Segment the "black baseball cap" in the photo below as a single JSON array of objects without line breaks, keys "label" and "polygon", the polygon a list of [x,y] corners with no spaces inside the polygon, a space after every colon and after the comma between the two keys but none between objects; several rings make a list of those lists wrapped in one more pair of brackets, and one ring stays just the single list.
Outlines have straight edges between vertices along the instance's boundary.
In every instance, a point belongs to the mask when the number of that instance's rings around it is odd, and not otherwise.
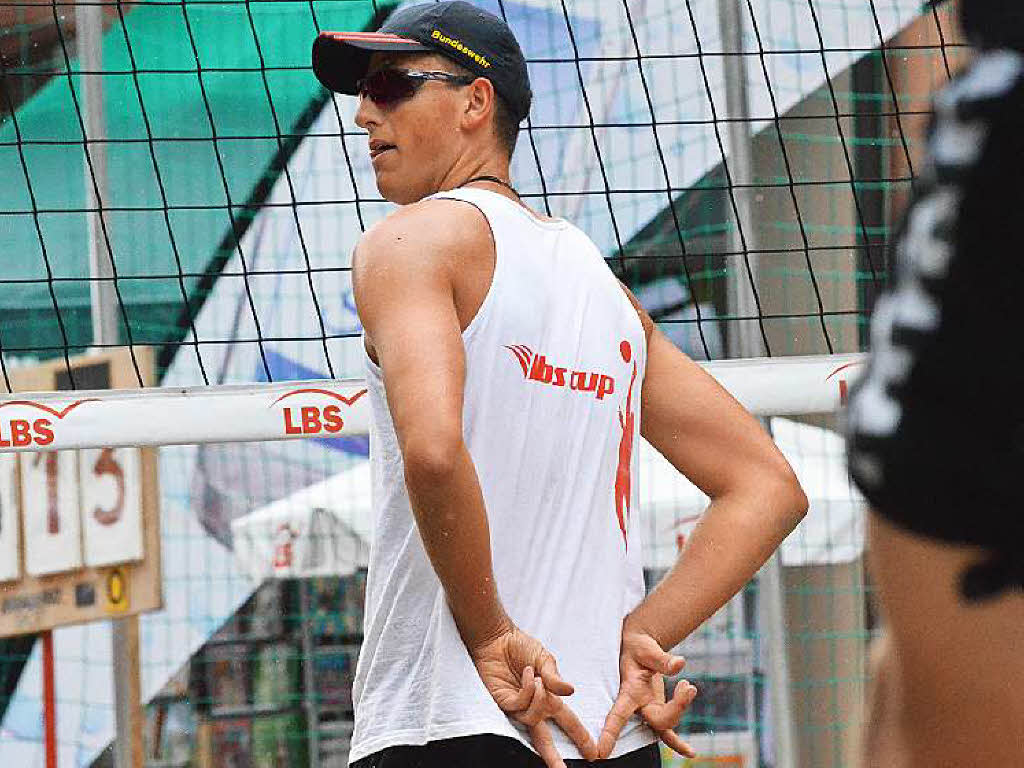
[{"label": "black baseball cap", "polygon": [[356,83],[366,75],[373,51],[428,52],[441,54],[476,75],[490,80],[499,96],[505,100],[519,122],[529,114],[532,96],[525,57],[512,31],[503,20],[467,2],[455,0],[446,2],[428,3],[406,7],[394,12],[376,32],[320,32],[313,45],[312,54],[313,70],[320,82],[330,90],[347,95],[358,95]]}]

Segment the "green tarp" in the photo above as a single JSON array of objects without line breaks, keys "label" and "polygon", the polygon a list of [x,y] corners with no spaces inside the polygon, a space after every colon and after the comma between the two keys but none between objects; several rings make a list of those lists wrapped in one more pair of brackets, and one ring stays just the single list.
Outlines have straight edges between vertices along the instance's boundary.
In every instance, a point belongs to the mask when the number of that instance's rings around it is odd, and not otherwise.
[{"label": "green tarp", "polygon": [[[108,176],[105,221],[119,278],[118,284],[135,342],[149,344],[180,337],[183,290],[195,306],[197,287],[210,286],[224,258],[236,247],[227,202],[234,204],[234,230],[239,238],[326,94],[309,70],[309,51],[317,29],[366,29],[375,11],[391,4],[374,0],[278,0],[272,3],[187,4],[187,21],[181,5],[136,4],[103,36],[103,85],[107,140]],[[65,343],[53,308],[56,299],[69,345],[83,347],[91,342],[83,138],[75,101],[82,104],[81,75],[57,75],[15,114],[0,121],[0,348],[6,359],[20,354],[55,355]],[[6,707],[33,639],[0,641],[0,718]],[[296,136],[277,141],[279,133]]]},{"label": "green tarp", "polygon": [[[292,134],[304,112],[324,93],[309,69],[309,51],[317,29],[364,29],[380,4],[372,0],[280,1],[276,2],[172,5],[136,4],[103,35],[103,79],[109,184],[104,217],[134,342],[155,344],[174,334],[186,293],[190,295],[221,244],[234,248],[228,204],[234,205],[235,231],[243,230],[253,212],[244,208],[266,175],[279,172],[272,159],[289,148],[279,134]],[[0,126],[0,313],[0,343],[9,355],[50,346],[54,355],[64,343],[53,308],[56,299],[71,346],[86,346],[90,340],[87,228],[82,130],[75,101],[82,104],[81,77],[77,61],[71,61],[73,76],[59,75]]]}]

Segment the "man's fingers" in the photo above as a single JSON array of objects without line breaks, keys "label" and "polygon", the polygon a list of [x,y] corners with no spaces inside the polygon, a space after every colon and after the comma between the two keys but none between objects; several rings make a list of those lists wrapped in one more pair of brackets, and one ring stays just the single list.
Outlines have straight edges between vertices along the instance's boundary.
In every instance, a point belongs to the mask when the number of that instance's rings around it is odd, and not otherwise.
[{"label": "man's fingers", "polygon": [[674,751],[683,756],[691,759],[697,756],[695,750],[684,740],[672,730],[658,731],[659,738]]},{"label": "man's fingers", "polygon": [[689,708],[697,694],[697,688],[685,681],[680,681],[676,686],[671,699],[665,703],[656,702],[647,705],[641,709],[641,716],[658,734],[660,739],[669,747],[684,757],[691,758],[696,757],[696,753],[688,743],[675,733],[674,729],[680,723],[683,713]]},{"label": "man's fingers", "polygon": [[555,699],[556,707],[553,717],[555,722],[576,746],[584,759],[590,761],[598,759],[598,749],[590,734],[574,712],[560,699]]},{"label": "man's fingers", "polygon": [[547,699],[548,695],[544,688],[541,678],[535,677],[531,686],[533,690],[531,703],[525,712],[521,712],[514,715],[514,718],[525,725],[532,727],[543,720],[547,717]]},{"label": "man's fingers", "polygon": [[519,692],[514,698],[507,702],[503,709],[506,713],[516,713],[527,709],[531,704],[534,698],[535,686],[534,681],[535,679],[533,670],[531,666],[527,666],[524,670],[521,681],[521,687]]},{"label": "man's fingers", "polygon": [[685,681],[681,681],[676,686],[671,700],[666,703],[651,703],[641,708],[641,717],[656,731],[675,728],[681,720],[684,713],[696,697],[697,689]]},{"label": "man's fingers", "polygon": [[670,676],[678,675],[685,665],[685,658],[673,655],[663,650],[653,638],[647,637],[643,643],[639,643],[633,652],[635,660],[646,668],[650,670]]},{"label": "man's fingers", "polygon": [[566,768],[565,764],[554,745],[550,729],[546,721],[542,721],[530,727],[531,742],[548,768]]},{"label": "man's fingers", "polygon": [[628,695],[620,693],[607,717],[598,741],[598,759],[606,759],[611,753],[619,735],[631,716],[636,710],[636,706]]},{"label": "man's fingers", "polygon": [[553,657],[549,655],[540,663],[537,673],[544,681],[544,685],[546,690],[558,696],[568,696],[573,694],[574,690],[573,686],[563,679],[558,672],[557,665]]}]

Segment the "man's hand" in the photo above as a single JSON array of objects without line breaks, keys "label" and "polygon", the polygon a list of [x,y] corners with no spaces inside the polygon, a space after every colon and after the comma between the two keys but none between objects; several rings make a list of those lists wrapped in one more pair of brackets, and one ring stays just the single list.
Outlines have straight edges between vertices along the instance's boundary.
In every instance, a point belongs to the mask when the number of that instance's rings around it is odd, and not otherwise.
[{"label": "man's hand", "polygon": [[620,656],[620,687],[619,694],[607,718],[598,742],[598,759],[605,759],[610,756],[619,735],[631,716],[638,711],[643,719],[671,749],[688,758],[696,757],[696,753],[674,730],[697,693],[697,689],[686,681],[677,684],[670,701],[666,701],[663,675],[676,675],[684,668],[685,659],[666,653],[650,634],[638,627],[632,626],[628,617],[623,628]]},{"label": "man's hand", "polygon": [[553,720],[575,744],[586,760],[597,759],[597,749],[586,728],[560,697],[573,694],[574,688],[560,676],[555,659],[540,642],[513,626],[496,638],[469,650],[480,677],[500,709],[515,720],[528,727],[534,747],[549,768],[565,768],[565,764],[554,746],[548,720]]}]

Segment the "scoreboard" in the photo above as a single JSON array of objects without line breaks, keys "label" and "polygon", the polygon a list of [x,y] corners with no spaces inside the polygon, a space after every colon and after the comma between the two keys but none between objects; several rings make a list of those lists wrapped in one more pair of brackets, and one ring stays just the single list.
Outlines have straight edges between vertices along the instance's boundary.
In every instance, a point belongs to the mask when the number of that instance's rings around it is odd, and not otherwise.
[{"label": "scoreboard", "polygon": [[[44,450],[52,438],[51,424],[62,416],[44,404],[35,404],[39,419],[5,420],[0,399],[0,637],[37,632],[58,626],[130,615],[161,608],[160,562],[156,450],[151,448],[105,448],[59,451]],[[137,387],[136,366],[146,380],[152,371],[152,355],[148,347],[72,358],[70,376],[64,360],[9,371],[12,388],[21,405],[34,404],[30,392],[69,389],[73,378],[76,390]],[[29,439],[41,450],[27,453],[3,453],[4,448],[27,445]],[[0,394],[11,398],[1,383]]]}]

